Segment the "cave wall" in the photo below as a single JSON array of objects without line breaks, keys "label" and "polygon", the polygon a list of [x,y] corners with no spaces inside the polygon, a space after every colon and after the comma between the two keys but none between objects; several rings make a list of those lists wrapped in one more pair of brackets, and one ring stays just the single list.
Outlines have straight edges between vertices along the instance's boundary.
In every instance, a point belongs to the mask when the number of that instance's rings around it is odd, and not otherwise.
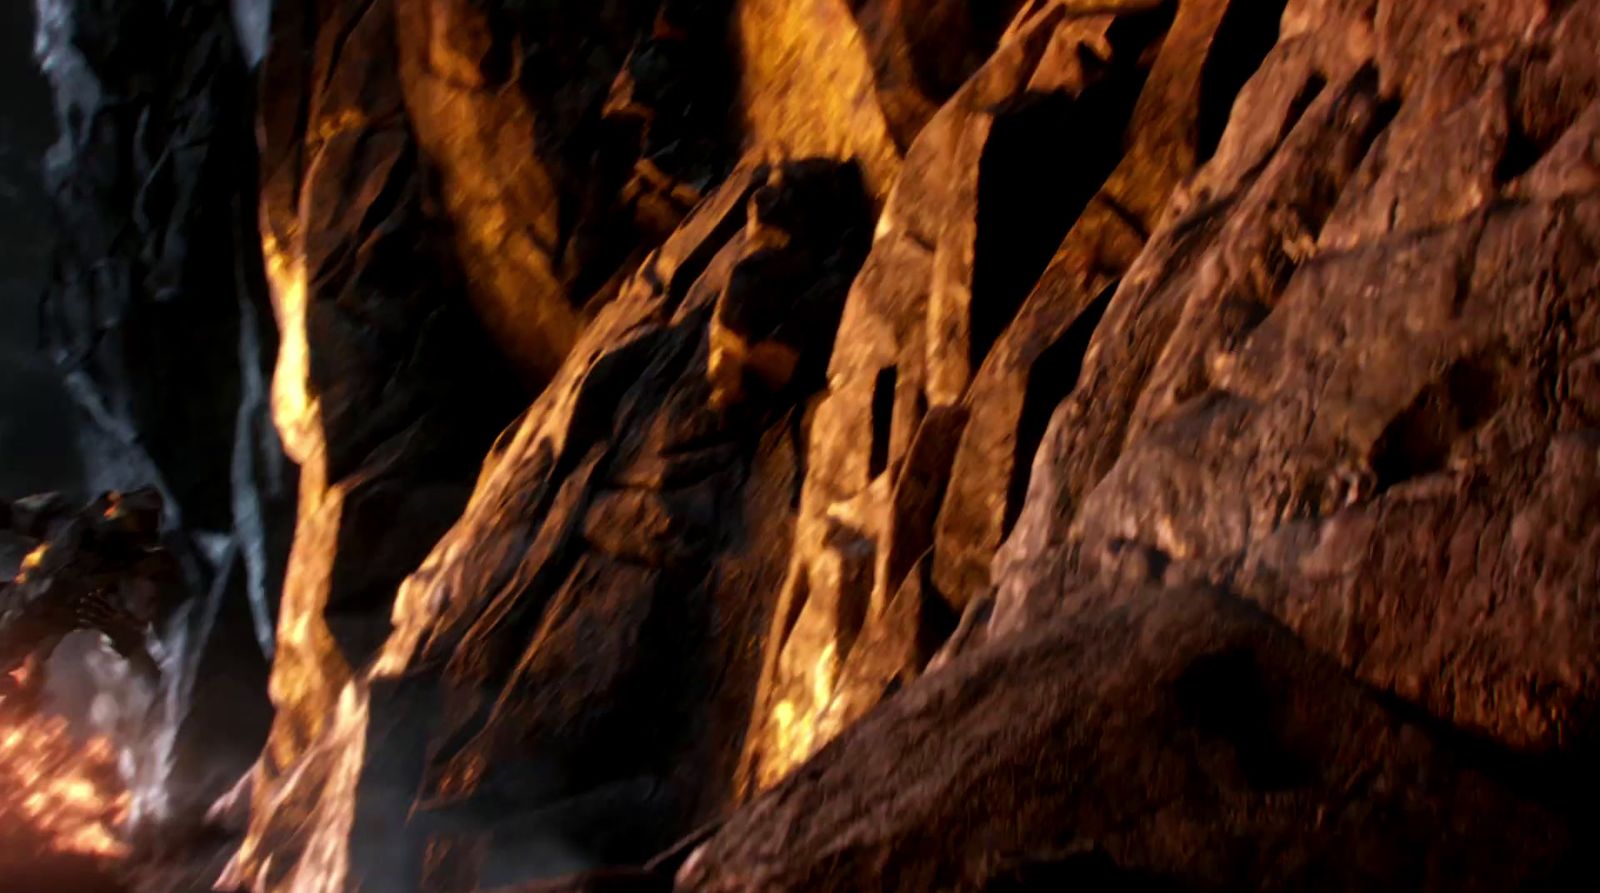
[{"label": "cave wall", "polygon": [[[253,890],[471,890],[612,865],[546,889],[1032,889],[1069,881],[1214,889],[1286,889],[1305,882],[1489,889],[1576,872],[1581,798],[1552,791],[1521,759],[1581,763],[1591,727],[1588,378],[1592,243],[1592,4],[1460,3],[1437,9],[1371,2],[1021,3],[1000,21],[954,4],[669,4],[651,16],[411,1],[395,5],[404,111],[435,184],[473,312],[540,395],[490,451],[465,512],[398,591],[392,632],[369,669],[337,677],[293,774],[257,802],[250,840],[227,880]],[[735,115],[678,119],[723,154],[695,178],[661,168],[648,136],[662,121],[640,80],[663,40],[733,53]],[[583,69],[536,36],[568,27],[595,35]],[[699,68],[678,74],[687,95],[716,81]],[[672,201],[628,204],[646,178]],[[306,316],[310,377],[325,338]],[[644,131],[606,129],[626,112]],[[603,175],[619,156],[634,174]]]},{"label": "cave wall", "polygon": [[[248,891],[688,890],[1451,889],[1563,888],[1591,872],[1595,665],[1596,364],[1598,5],[1588,0],[1182,0],[1117,3],[695,0],[639,4],[473,0],[280,0],[259,75],[259,193],[218,160],[225,188],[178,193],[248,213],[248,225],[149,227],[147,206],[98,212],[79,241],[119,263],[62,262],[56,342],[95,345],[69,381],[114,410],[175,494],[215,492],[174,448],[215,456],[269,412],[300,479],[269,688],[277,717],[253,778],[247,836],[221,882]],[[209,294],[164,284],[209,275],[208,257],[167,231],[225,240],[233,273],[260,268],[264,283],[188,312],[234,338],[270,311],[278,342],[269,400],[248,385],[263,363],[204,378],[191,407],[242,406],[238,426],[186,439],[174,406],[140,401],[164,366],[116,367],[145,338],[192,337],[153,323],[86,339],[87,268],[137,271],[134,310]],[[202,7],[212,38],[160,61],[187,66],[208,47],[241,72],[221,7]],[[124,199],[85,170],[61,202],[70,212]],[[195,365],[258,357],[227,339],[172,359]],[[147,248],[90,238],[121,213],[140,223]],[[183,524],[236,530],[240,516],[200,502]]]},{"label": "cave wall", "polygon": [[[76,490],[83,472],[77,455],[76,432],[69,417],[48,411],[66,401],[66,395],[47,358],[39,354],[38,303],[48,272],[50,231],[36,223],[49,215],[50,204],[42,174],[44,155],[55,132],[48,84],[32,59],[34,15],[29,5],[13,4],[5,9],[0,34],[4,34],[3,77],[12,88],[5,105],[0,107],[0,125],[7,136],[0,143],[0,206],[5,227],[0,265],[0,378],[4,422],[0,422],[0,452],[9,458],[0,468],[0,492],[12,497],[35,490]],[[9,556],[0,573],[13,574],[20,555]]]},{"label": "cave wall", "polygon": [[[156,486],[165,498],[164,540],[180,563],[186,596],[156,630],[164,648],[163,681],[152,720],[123,748],[135,793],[135,822],[190,824],[252,763],[271,713],[262,685],[273,644],[273,615],[290,519],[293,475],[266,414],[266,377],[277,342],[267,307],[253,223],[255,155],[248,75],[224,4],[42,2],[36,6],[38,63],[51,84],[57,139],[43,162],[55,245],[39,314],[42,345],[70,399],[54,410],[76,425],[88,491]],[[149,698],[123,689],[112,702],[131,713]],[[208,735],[218,723],[237,731],[223,740]]]}]

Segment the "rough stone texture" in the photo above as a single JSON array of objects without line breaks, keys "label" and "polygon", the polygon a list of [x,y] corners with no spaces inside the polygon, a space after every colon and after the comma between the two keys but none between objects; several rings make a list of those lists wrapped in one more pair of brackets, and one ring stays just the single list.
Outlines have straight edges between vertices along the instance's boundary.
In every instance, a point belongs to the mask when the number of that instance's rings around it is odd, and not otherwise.
[{"label": "rough stone texture", "polygon": [[[1188,889],[1333,889],[1570,886],[1593,871],[1562,843],[1593,832],[1586,810],[1594,733],[1595,455],[1589,364],[1595,348],[1595,104],[1595,4],[1306,4],[1289,4],[1279,33],[1212,11],[1217,45],[1259,45],[1260,69],[1239,94],[1226,132],[1214,131],[1210,71],[1173,81],[1200,93],[1192,135],[1160,146],[1208,163],[1166,201],[1156,165],[1145,236],[1121,214],[1126,234],[1087,265],[1094,204],[1078,218],[1028,302],[1008,326],[973,389],[933,546],[932,586],[968,613],[933,671],[733,818],[678,875],[677,890],[1040,889],[1079,884]],[[1248,678],[1223,683],[1236,770],[1198,752],[1175,754],[1171,722],[1186,723],[1182,680],[1247,642],[1257,664],[1268,641],[1286,643],[1298,663],[1261,672],[1279,692],[1252,704]],[[1007,505],[1005,441],[1026,425],[1034,384],[1003,386],[1010,349],[1075,327],[1046,371],[1055,412],[1032,464],[1024,506]],[[787,639],[800,683],[837,700],[826,633],[822,644]],[[1249,614],[1233,598],[1196,592],[1207,580],[1268,610],[1242,628],[1223,618]],[[1400,822],[1368,843],[1336,816],[1366,814],[1363,830]],[[1253,791],[1219,809],[1202,791],[1232,784]],[[1424,819],[1364,800],[1380,792],[1438,817]],[[1016,508],[1021,512],[990,578],[987,556]],[[1391,759],[1417,767],[1367,789],[1346,779],[1382,779]],[[1404,721],[1423,752],[1382,743]],[[1162,55],[1181,52],[1174,38],[1196,5],[1180,6]],[[835,361],[863,339],[848,336],[855,300],[847,309]],[[867,671],[869,701],[900,677]],[[1279,709],[1304,696],[1303,733]],[[917,661],[872,639],[874,660]],[[1186,651],[1187,637],[1209,635],[1221,650]],[[1343,774],[1340,754],[1359,754],[1364,768]],[[831,735],[826,712],[802,733]],[[1295,757],[1301,733],[1323,750]],[[1428,842],[1395,846],[1422,825]]]},{"label": "rough stone texture", "polygon": [[[257,838],[276,860],[296,851],[283,838],[310,827],[299,865],[283,860],[249,880],[258,886],[297,889],[314,882],[391,891],[437,888],[441,871],[477,883],[505,883],[585,864],[638,861],[727,807],[760,655],[748,646],[770,623],[774,592],[787,559],[799,473],[798,402],[814,389],[851,273],[865,252],[870,216],[860,174],[853,165],[821,160],[735,173],[597,316],[542,397],[496,445],[466,513],[401,590],[396,629],[369,678],[346,690],[332,725],[258,818]],[[798,356],[795,376],[778,383],[752,375],[737,400],[714,406],[712,317],[748,322],[736,284],[746,268],[790,265],[807,261],[815,287],[798,292],[817,309],[787,316],[815,320],[809,331],[785,330],[784,341]]]},{"label": "rough stone texture", "polygon": [[[793,54],[860,40],[852,18],[831,1],[776,31],[756,26],[779,11],[748,3],[558,4],[412,2],[318,5],[280,2],[273,12],[273,39],[264,64],[262,238],[283,344],[274,381],[274,419],[302,473],[300,517],[284,592],[272,696],[280,712],[258,774],[248,841],[227,880],[268,890],[391,871],[396,884],[435,874],[434,856],[452,849],[448,834],[419,833],[412,858],[362,850],[369,829],[397,819],[424,776],[396,732],[383,760],[361,767],[367,736],[404,725],[430,754],[430,780],[457,762],[517,763],[505,755],[543,709],[578,717],[637,676],[626,648],[601,663],[593,699],[492,710],[489,692],[531,681],[512,673],[537,613],[500,630],[487,604],[489,576],[462,583],[457,610],[490,612],[472,636],[452,626],[451,685],[475,693],[483,715],[428,716],[430,698],[460,694],[427,682],[349,686],[386,633],[397,583],[457,514],[494,394],[545,384],[572,343],[619,354],[659,392],[620,418],[659,431],[636,479],[545,520],[540,505],[476,520],[476,537],[517,545],[516,522],[572,531],[594,545],[574,576],[617,600],[586,596],[558,576],[534,588],[574,618],[569,639],[524,671],[544,679],[565,665],[559,655],[612,623],[632,641],[664,626],[644,592],[673,592],[709,562],[704,542],[679,543],[684,535],[738,538],[716,517],[724,491],[746,495],[763,526],[716,567],[732,579],[712,586],[717,599],[750,587],[774,554],[787,557],[782,534],[799,482],[785,483],[782,456],[794,457],[801,413],[783,422],[707,422],[695,413],[741,417],[763,394],[792,402],[818,386],[841,302],[870,231],[871,202],[882,197],[900,158],[876,127],[820,130],[805,116],[817,110],[853,109],[854,120],[881,120],[864,55],[839,69],[802,65]],[[760,192],[728,286],[688,322],[664,373],[614,340],[621,330],[600,328],[619,289],[660,287],[647,281],[651,246],[669,234],[743,153],[745,177],[763,154],[818,153],[817,161],[781,167],[805,184],[834,182],[809,166],[846,162],[850,177],[812,197],[775,181]],[[563,791],[616,780],[623,802],[645,796],[667,803],[612,845],[574,827],[586,860],[608,846],[632,859],[728,801],[733,768],[682,769],[684,792],[654,795],[649,775],[630,776],[595,756],[552,791],[518,781],[513,794],[486,794],[520,815]],[[709,710],[719,730],[706,737],[679,731],[696,748],[684,765],[736,759],[757,672],[740,668],[770,619],[770,604],[758,598],[748,610],[749,636],[707,635],[703,669],[684,669],[673,657],[699,656],[695,648],[678,648],[644,662],[685,676],[685,686],[728,675],[727,702]],[[681,477],[712,476],[725,435],[763,456],[754,484],[696,490]],[[734,235],[715,231],[679,236],[687,271],[672,304]],[[577,723],[565,748],[650,719]],[[535,465],[506,471],[557,487],[576,471]],[[714,439],[693,462],[673,454],[669,441]],[[491,877],[519,838],[514,834],[484,855]],[[606,408],[623,393],[619,381],[584,399]],[[545,387],[545,398],[574,385],[570,370]],[[344,784],[394,787],[358,799]],[[444,810],[441,826],[482,830]],[[464,667],[491,665],[498,677],[475,678]],[[630,534],[651,529],[656,544],[633,542]],[[475,800],[454,815],[482,816]],[[439,855],[445,875],[462,860]]]},{"label": "rough stone texture", "polygon": [[729,160],[729,61],[725,51],[727,4],[602,2],[544,9],[529,4],[409,0],[395,4],[403,84],[409,118],[422,151],[440,172],[440,191],[479,316],[507,355],[536,384],[549,378],[582,327],[584,305],[606,291],[620,265],[637,266],[642,250],[665,236],[708,187],[725,173]]},{"label": "rough stone texture", "polygon": [[1565,828],[1544,807],[1511,791],[1499,767],[1467,757],[1458,740],[1387,706],[1244,601],[1202,589],[1131,587],[1099,599],[1103,610],[1056,618],[961,656],[870,715],[730,821],[680,868],[674,889],[682,891],[829,890],[1498,890],[1534,888],[1564,869]]},{"label": "rough stone texture", "polygon": [[[1595,350],[1596,205],[1582,183],[1594,164],[1571,145],[1593,145],[1594,131],[1573,91],[1593,97],[1597,62],[1573,48],[1593,43],[1594,7],[1578,3],[1549,18],[1539,4],[1511,4],[1497,13],[1463,13],[1455,27],[1487,29],[1424,66],[1390,56],[1401,35],[1424,24],[1387,8],[1375,21],[1363,15],[1318,25],[1371,38],[1343,43],[1344,57],[1318,58],[1303,41],[1280,44],[1242,101],[1217,157],[1184,196],[1114,299],[1089,348],[1080,385],[1052,420],[1026,510],[1005,550],[992,632],[1022,628],[1051,596],[1045,580],[1121,573],[1124,555],[1166,577],[1243,575],[1243,591],[1365,681],[1514,747],[1557,747],[1591,735],[1594,567],[1584,545],[1595,491],[1586,451],[1593,429],[1571,371]],[[1273,145],[1244,125],[1256,109],[1275,122],[1304,83],[1323,87]]]},{"label": "rough stone texture", "polygon": [[[1033,463],[1026,502],[994,569],[992,602],[975,572],[967,625],[928,674],[737,815],[678,874],[676,890],[1041,889],[1077,884],[1202,889],[1447,889],[1573,888],[1593,872],[1574,841],[1592,832],[1594,700],[1596,446],[1588,367],[1596,341],[1595,110],[1595,4],[1321,4],[1290,3],[1277,42],[1241,95],[1207,165],[1177,192],[1079,348],[1079,362]],[[1195,714],[1196,677],[1218,686],[1216,718]],[[1215,733],[1229,740],[1230,763],[1186,746]],[[949,492],[983,482],[958,459]],[[1231,595],[1206,594],[1208,581],[1267,610],[1255,616]]]},{"label": "rough stone texture", "polygon": [[[253,891],[474,891],[538,882],[528,890],[1565,889],[1592,873],[1597,555],[1600,508],[1600,56],[1600,5],[1592,0],[1208,0],[1003,3],[733,0],[658,4],[285,0],[276,7],[262,103],[263,251],[282,337],[273,406],[303,491],[272,684],[280,715],[255,789],[249,841],[225,880]],[[531,398],[493,448],[488,436]]]},{"label": "rough stone texture", "polygon": [[[1031,456],[1053,407],[1072,389],[1086,346],[1115,286],[1158,219],[1173,188],[1215,144],[1229,102],[1245,76],[1230,68],[1264,56],[1272,41],[1238,24],[1261,11],[1246,4],[1195,1],[1164,5],[1134,4],[1082,12],[1053,4],[1022,11],[1009,39],[917,136],[879,226],[874,251],[854,288],[832,359],[830,396],[817,409],[796,557],[780,614],[791,627],[773,629],[776,659],[768,666],[748,760],[748,781],[768,784],[883,695],[883,688],[845,671],[860,634],[882,651],[880,622],[898,626],[901,644],[950,632],[955,615],[988,591],[990,557],[1022,508]],[[926,578],[902,596],[918,601],[894,621],[887,614],[914,563],[926,558]],[[877,663],[883,655],[863,652],[854,659]]]},{"label": "rough stone texture", "polygon": [[[442,215],[432,202],[428,169],[405,117],[392,6],[381,3],[310,4],[285,0],[274,7],[273,38],[262,77],[261,239],[283,344],[273,382],[273,418],[301,472],[299,514],[285,582],[271,692],[278,714],[256,774],[252,829],[272,820],[282,780],[300,775],[303,758],[332,722],[338,692],[373,656],[387,634],[394,588],[423,558],[466,501],[483,450],[513,412],[521,389],[471,312]],[[248,843],[240,859],[248,864],[257,851]]]}]

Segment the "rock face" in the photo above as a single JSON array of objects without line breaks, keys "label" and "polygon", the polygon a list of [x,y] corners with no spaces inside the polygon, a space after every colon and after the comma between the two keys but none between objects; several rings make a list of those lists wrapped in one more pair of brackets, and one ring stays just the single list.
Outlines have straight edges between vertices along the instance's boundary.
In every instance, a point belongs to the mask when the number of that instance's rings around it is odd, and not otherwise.
[{"label": "rock face", "polygon": [[810,890],[1306,889],[1507,890],[1548,881],[1569,844],[1556,818],[1510,791],[1495,769],[1463,756],[1459,742],[1386,705],[1269,619],[1235,598],[1201,589],[1125,587],[1105,609],[1058,617],[959,657],[873,713],[735,817],[681,867],[675,889],[691,891]]},{"label": "rock face", "polygon": [[273,668],[274,732],[256,773],[248,839],[223,883],[255,891],[673,890],[1340,890],[1571,889],[1592,873],[1600,541],[1600,5],[1590,0],[1130,0],[1110,3],[707,0],[642,3],[279,0],[262,75],[260,235],[281,340],[271,406],[301,484]]},{"label": "rock face", "polygon": [[[1289,3],[1275,41],[1235,100],[1227,128],[1207,145],[1204,66],[1195,150],[1207,163],[1165,201],[1144,247],[1119,280],[1078,315],[1072,347],[1014,525],[986,575],[981,507],[1007,503],[969,497],[994,475],[972,426],[1000,405],[975,383],[933,544],[932,585],[968,614],[937,667],[735,816],[677,872],[676,890],[1051,889],[1077,884],[1189,889],[1503,889],[1577,885],[1594,870],[1567,841],[1593,831],[1585,803],[1594,734],[1594,425],[1583,384],[1594,347],[1596,78],[1594,4],[1402,5]],[[1024,308],[1002,338],[1034,337]],[[1251,27],[1228,10],[1215,40]],[[1069,231],[1051,267],[1072,263],[1075,235]],[[1188,6],[1181,6],[1161,52],[1170,53]],[[1283,640],[1295,667],[1267,656]],[[1047,271],[1029,301],[1057,288]],[[992,353],[978,381],[1006,361]]]}]

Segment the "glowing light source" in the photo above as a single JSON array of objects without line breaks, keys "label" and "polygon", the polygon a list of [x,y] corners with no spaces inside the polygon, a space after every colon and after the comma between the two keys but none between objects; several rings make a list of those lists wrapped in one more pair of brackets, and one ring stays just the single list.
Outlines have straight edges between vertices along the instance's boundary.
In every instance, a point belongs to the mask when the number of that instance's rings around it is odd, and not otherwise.
[{"label": "glowing light source", "polygon": [[0,827],[19,827],[33,833],[49,851],[116,858],[126,855],[128,849],[118,833],[127,817],[130,797],[119,781],[112,746],[101,737],[82,745],[72,737],[65,718],[43,714],[12,720],[0,735]]}]

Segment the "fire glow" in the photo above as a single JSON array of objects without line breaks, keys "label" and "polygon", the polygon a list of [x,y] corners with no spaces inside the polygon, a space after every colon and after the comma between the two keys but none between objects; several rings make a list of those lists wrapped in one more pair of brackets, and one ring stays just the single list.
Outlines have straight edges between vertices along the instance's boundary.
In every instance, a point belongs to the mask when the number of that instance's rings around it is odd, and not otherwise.
[{"label": "fire glow", "polygon": [[118,833],[128,814],[129,796],[117,774],[113,749],[109,741],[100,737],[83,744],[74,738],[64,717],[39,714],[8,721],[0,730],[0,827],[20,830],[16,837],[32,836],[37,843],[53,852],[121,859],[128,849]]}]

